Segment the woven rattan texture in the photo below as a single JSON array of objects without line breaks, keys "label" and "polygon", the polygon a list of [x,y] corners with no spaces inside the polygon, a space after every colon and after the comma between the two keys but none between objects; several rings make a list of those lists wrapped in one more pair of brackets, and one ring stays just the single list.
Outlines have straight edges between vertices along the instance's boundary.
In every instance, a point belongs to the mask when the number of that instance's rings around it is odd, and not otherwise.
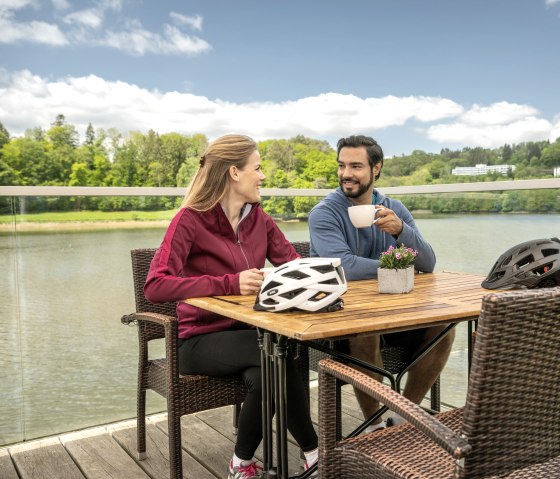
[{"label": "woven rattan texture", "polygon": [[[196,375],[180,375],[178,371],[177,358],[177,330],[176,303],[154,304],[146,300],[143,290],[151,262],[157,250],[152,248],[131,250],[136,313],[123,317],[123,324],[138,324],[139,347],[138,397],[137,401],[138,415],[138,453],[146,452],[145,420],[146,390],[151,389],[168,399],[168,412],[171,478],[182,478],[181,449],[181,434],[180,419],[182,415],[229,405],[235,405],[239,408],[245,397],[247,390],[241,378],[237,376],[223,377],[215,377]],[[309,385],[309,364],[307,348],[299,343],[290,345],[290,350],[300,375],[305,384]],[[148,347],[150,340],[165,338],[165,358],[148,360]],[[306,392],[309,403],[309,387]],[[294,247],[300,247],[295,242]]]},{"label": "woven rattan texture", "polygon": [[[227,377],[213,377],[197,375],[179,375],[177,363],[177,323],[175,303],[153,304],[146,300],[143,293],[144,284],[155,249],[136,249],[131,252],[137,314],[127,316],[128,321],[134,320],[138,323],[139,345],[138,410],[138,453],[146,453],[145,424],[145,414],[146,390],[151,389],[168,399],[168,422],[170,450],[170,469],[172,478],[182,478],[181,434],[180,419],[182,415],[229,405],[240,405],[246,394],[246,388],[241,378],[237,376]],[[165,358],[148,360],[148,344],[150,340],[165,337]]]},{"label": "woven rattan texture", "polygon": [[[394,392],[383,386],[369,384],[369,391],[379,388],[393,409],[400,409],[399,413],[408,412],[410,424],[346,440],[340,440],[338,394],[335,377],[366,384],[368,379],[344,365],[324,363],[332,372],[320,371],[320,478],[376,478],[437,479],[454,478],[483,479],[560,478],[560,327],[560,288],[488,294],[483,300],[465,408],[436,416],[437,421],[430,417],[422,419],[422,412],[404,399],[393,399]],[[459,467],[451,454],[463,458]],[[448,431],[437,424],[448,425]]]}]

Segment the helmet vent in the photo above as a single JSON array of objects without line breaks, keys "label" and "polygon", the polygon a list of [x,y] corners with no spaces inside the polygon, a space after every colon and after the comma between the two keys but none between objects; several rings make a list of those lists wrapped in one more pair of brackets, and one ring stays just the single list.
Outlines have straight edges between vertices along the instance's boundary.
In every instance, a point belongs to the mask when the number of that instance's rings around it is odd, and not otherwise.
[{"label": "helmet vent", "polygon": [[305,291],[303,288],[299,288],[282,294],[280,294],[280,296],[287,299],[291,299],[305,292]]},{"label": "helmet vent", "polygon": [[534,255],[530,254],[519,260],[516,264],[517,268],[521,269],[529,265],[535,261],[533,256]]},{"label": "helmet vent", "polygon": [[294,270],[296,271],[290,271],[283,274],[284,277],[299,280],[304,279],[309,277],[309,275],[301,271],[300,271]]},{"label": "helmet vent", "polygon": [[309,298],[310,301],[319,301],[326,297],[327,295],[326,293],[322,292],[318,292],[318,293],[313,296],[314,297]]},{"label": "helmet vent", "polygon": [[543,257],[551,256],[554,255],[558,255],[560,252],[560,250],[556,249],[543,249],[542,252]]},{"label": "helmet vent", "polygon": [[266,285],[262,290],[261,292],[263,293],[270,290],[270,289],[277,288],[281,286],[281,283],[280,283],[272,281]]},{"label": "helmet vent", "polygon": [[315,265],[317,266],[313,266],[310,268],[320,273],[329,273],[333,271],[333,266],[331,265]]},{"label": "helmet vent", "polygon": [[509,265],[512,260],[512,255],[510,255],[504,259],[501,263],[501,265],[505,266]]},{"label": "helmet vent", "polygon": [[540,276],[550,271],[553,266],[553,263],[549,263],[545,265],[541,265],[540,267],[533,269],[533,273]]},{"label": "helmet vent", "polygon": [[267,306],[274,306],[278,304],[279,303],[275,300],[271,298],[267,298],[263,300],[262,303]]}]

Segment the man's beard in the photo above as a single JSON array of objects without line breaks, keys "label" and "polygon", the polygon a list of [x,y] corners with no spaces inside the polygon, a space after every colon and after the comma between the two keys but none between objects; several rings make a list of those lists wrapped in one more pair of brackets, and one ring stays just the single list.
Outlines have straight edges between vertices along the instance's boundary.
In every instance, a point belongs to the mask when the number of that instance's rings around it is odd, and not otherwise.
[{"label": "man's beard", "polygon": [[368,184],[359,183],[358,191],[354,192],[347,192],[344,187],[343,180],[339,180],[339,184],[342,190],[346,197],[351,198],[357,198],[361,196],[366,193],[371,186],[373,184],[374,180],[373,172],[372,171]]}]

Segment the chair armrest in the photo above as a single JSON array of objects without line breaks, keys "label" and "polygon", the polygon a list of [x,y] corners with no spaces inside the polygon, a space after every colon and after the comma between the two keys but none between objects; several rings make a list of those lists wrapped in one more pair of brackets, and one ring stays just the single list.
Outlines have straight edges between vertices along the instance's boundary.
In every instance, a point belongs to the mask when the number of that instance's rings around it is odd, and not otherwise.
[{"label": "chair armrest", "polygon": [[137,313],[133,313],[126,315],[122,315],[121,320],[122,324],[127,325],[136,324],[140,322],[148,322],[162,325],[163,326],[170,323],[177,322],[177,318],[163,314],[147,312],[139,312]]},{"label": "chair armrest", "polygon": [[471,445],[462,437],[443,424],[420,407],[385,385],[350,367],[330,359],[324,359],[319,362],[319,384],[321,388],[321,376],[327,374],[346,382],[374,398],[400,415],[456,459],[460,459],[468,455],[471,451]]}]

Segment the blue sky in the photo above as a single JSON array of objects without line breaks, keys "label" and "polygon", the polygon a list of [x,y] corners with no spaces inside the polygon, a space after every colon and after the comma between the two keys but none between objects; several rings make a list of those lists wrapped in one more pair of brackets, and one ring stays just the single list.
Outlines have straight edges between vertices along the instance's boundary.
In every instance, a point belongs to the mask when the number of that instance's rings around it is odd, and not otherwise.
[{"label": "blue sky", "polygon": [[406,154],[416,149],[439,152],[441,148],[490,147],[536,140],[555,140],[560,134],[560,0],[346,0],[223,1],[205,0],[0,0],[0,120],[12,135],[19,136],[29,127],[48,127],[59,112],[83,134],[89,121],[96,128],[116,128],[123,133],[133,130],[206,134],[210,139],[231,132],[245,133],[257,139],[289,138],[299,134],[335,143],[339,137],[361,132],[377,138],[388,156]]}]

